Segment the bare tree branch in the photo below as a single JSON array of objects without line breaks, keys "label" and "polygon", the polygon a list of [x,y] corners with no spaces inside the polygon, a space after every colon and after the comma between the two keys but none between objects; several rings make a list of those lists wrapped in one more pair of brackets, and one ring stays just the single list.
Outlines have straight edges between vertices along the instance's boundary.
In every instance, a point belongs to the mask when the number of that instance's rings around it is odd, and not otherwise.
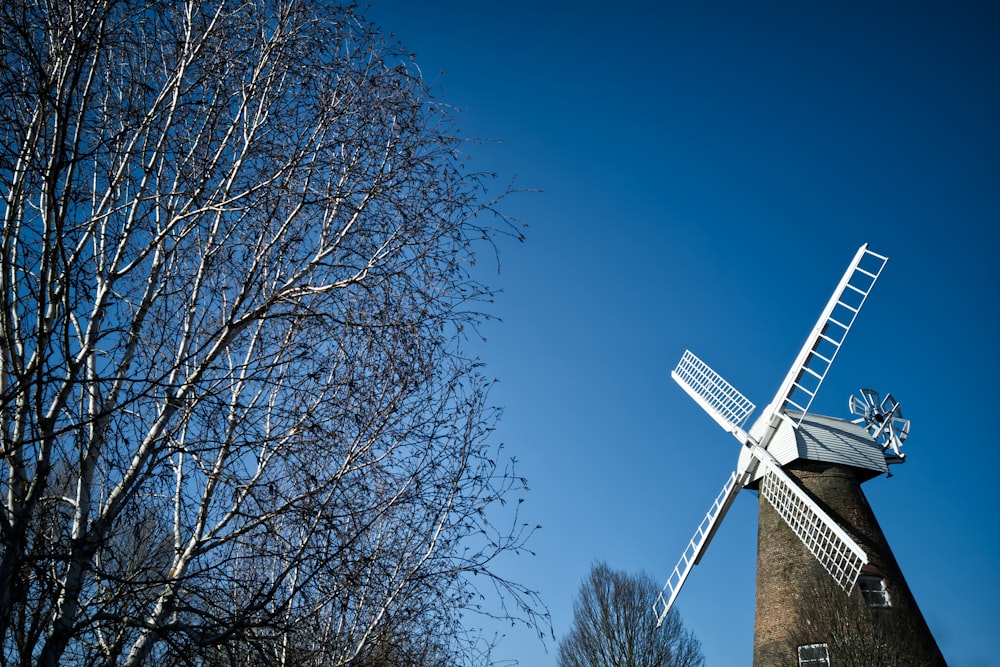
[{"label": "bare tree branch", "polygon": [[459,610],[473,608],[475,573],[494,585],[510,614],[541,630],[547,615],[535,594],[492,570],[498,554],[521,550],[532,531],[522,525],[494,526],[485,511],[520,486],[514,469],[499,467],[489,437],[498,414],[486,401],[488,385],[461,349],[461,329],[478,322],[490,292],[469,273],[477,246],[506,231],[507,220],[485,227],[476,216],[495,212],[478,175],[464,171],[445,109],[432,98],[405,50],[387,43],[354,9],[304,0],[199,1],[17,0],[0,8],[0,179],[4,221],[0,273],[0,488],[0,665],[123,664],[221,663],[342,664],[393,647],[443,660],[490,651],[460,631]]}]

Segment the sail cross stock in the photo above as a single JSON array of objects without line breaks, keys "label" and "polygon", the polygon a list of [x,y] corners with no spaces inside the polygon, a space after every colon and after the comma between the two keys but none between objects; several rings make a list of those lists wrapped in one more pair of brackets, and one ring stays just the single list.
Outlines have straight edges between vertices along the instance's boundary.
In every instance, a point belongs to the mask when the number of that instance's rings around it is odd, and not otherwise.
[{"label": "sail cross stock", "polygon": [[724,429],[734,435],[743,446],[737,465],[684,551],[654,605],[658,625],[663,622],[694,565],[699,562],[737,493],[753,481],[759,480],[760,492],[840,587],[848,593],[852,590],[863,566],[868,560],[864,550],[788,475],[767,449],[783,420],[796,429],[800,427],[849,332],[889,258],[871,251],[866,243],[860,247],[832,294],[774,397],[748,432],[745,425],[755,405],[690,351],[686,351],[671,376],[686,393]]}]

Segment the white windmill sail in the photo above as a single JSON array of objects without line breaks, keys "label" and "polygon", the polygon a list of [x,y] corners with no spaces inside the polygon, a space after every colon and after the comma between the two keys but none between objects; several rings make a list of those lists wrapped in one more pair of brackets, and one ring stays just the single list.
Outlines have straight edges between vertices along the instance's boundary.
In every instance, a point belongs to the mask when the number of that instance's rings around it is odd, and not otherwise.
[{"label": "white windmill sail", "polygon": [[654,604],[654,611],[657,616],[657,628],[662,624],[693,566],[698,563],[726,512],[731,505],[742,485],[737,483],[737,472],[734,471],[730,476],[684,551]]},{"label": "white windmill sail", "polygon": [[797,536],[843,590],[848,593],[852,591],[863,566],[868,563],[868,557],[864,550],[825,512],[810,498],[808,494],[785,473],[769,455],[756,448],[759,459],[766,469],[760,483],[759,492],[775,509]]},{"label": "white windmill sail", "polygon": [[755,405],[711,368],[687,349],[671,376],[722,428],[734,434],[742,443],[746,443],[747,437],[744,426]]},{"label": "white windmill sail", "polygon": [[[817,393],[858,314],[889,258],[872,252],[865,243],[859,249],[837,286],[776,394],[774,399],[757,421],[751,431],[760,445],[766,447],[780,418],[791,419],[797,428],[808,412]],[[787,415],[787,410],[798,411],[794,418]]]}]

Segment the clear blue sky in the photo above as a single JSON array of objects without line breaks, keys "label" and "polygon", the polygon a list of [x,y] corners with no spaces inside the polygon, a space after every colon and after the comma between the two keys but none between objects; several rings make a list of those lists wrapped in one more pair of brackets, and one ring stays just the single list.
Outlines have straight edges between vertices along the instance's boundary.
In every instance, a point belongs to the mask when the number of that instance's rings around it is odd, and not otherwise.
[{"label": "clear blue sky", "polygon": [[[532,489],[521,511],[544,526],[532,542],[537,556],[511,558],[500,564],[506,573],[540,590],[550,609],[557,638],[570,627],[573,595],[595,559],[663,581],[736,462],[738,446],[674,385],[668,374],[688,346],[759,405],[768,403],[854,251],[864,242],[891,259],[812,410],[846,418],[847,397],[863,385],[895,394],[913,424],[907,463],[864,488],[950,667],[996,666],[1000,610],[997,411],[1000,208],[1000,11],[994,3],[948,2],[501,2],[375,0],[367,15],[410,47],[441,98],[459,107],[464,135],[502,140],[473,148],[471,167],[543,192],[513,196],[505,209],[528,223],[526,243],[503,243],[501,271],[489,280],[503,289],[481,353],[499,384],[491,397],[506,410],[497,438],[517,457]],[[757,497],[744,491],[676,603],[687,626],[701,638],[709,667],[751,664]],[[555,645],[542,646],[530,633],[511,627],[497,654],[529,667],[555,664]]]}]

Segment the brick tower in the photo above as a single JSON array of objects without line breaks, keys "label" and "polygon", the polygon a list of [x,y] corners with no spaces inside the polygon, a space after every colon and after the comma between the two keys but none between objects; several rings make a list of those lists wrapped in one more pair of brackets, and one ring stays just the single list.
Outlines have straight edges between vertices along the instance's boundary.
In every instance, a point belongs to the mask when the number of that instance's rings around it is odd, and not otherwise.
[{"label": "brick tower", "polygon": [[758,547],[754,655],[754,667],[797,667],[801,665],[836,665],[840,667],[946,667],[943,657],[915,601],[861,487],[861,482],[872,477],[872,472],[835,463],[801,460],[783,466],[786,473],[798,482],[815,501],[863,547],[869,558],[849,596],[833,584],[818,560],[813,557],[771,504],[761,497],[758,516]]},{"label": "brick tower", "polygon": [[671,377],[721,426],[742,443],[736,467],[690,541],[653,607],[662,623],[693,566],[697,564],[739,490],[746,488],[759,492],[757,586],[754,667],[945,667],[945,662],[917,606],[860,486],[862,482],[887,472],[889,464],[904,462],[900,448],[910,429],[896,400],[866,388],[849,402],[855,421],[809,414],[812,403],[857,316],[888,260],[863,246],[857,252],[773,398],[748,430],[746,425],[755,405],[690,351],[685,352]]}]

